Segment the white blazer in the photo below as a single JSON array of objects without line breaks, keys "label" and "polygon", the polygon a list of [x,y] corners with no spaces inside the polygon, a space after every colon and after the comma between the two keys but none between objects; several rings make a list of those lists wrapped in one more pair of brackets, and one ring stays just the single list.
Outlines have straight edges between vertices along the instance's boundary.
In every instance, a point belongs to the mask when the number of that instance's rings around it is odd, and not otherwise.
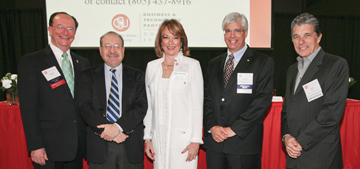
[{"label": "white blazer", "polygon": [[[184,56],[181,51],[175,59],[174,68],[170,78],[169,91],[168,95],[169,101],[169,117],[170,121],[168,123],[169,127],[167,138],[166,156],[167,158],[166,163],[167,168],[170,167],[176,166],[176,168],[181,168],[181,164],[185,161],[188,153],[180,154],[190,143],[198,143],[203,144],[202,137],[203,115],[203,79],[200,64],[196,59]],[[157,133],[159,128],[157,120],[157,114],[159,109],[158,98],[159,83],[162,77],[162,62],[164,61],[164,57],[148,62],[146,70],[146,75],[145,80],[148,103],[148,110],[144,120],[145,129],[144,132],[144,140],[151,138],[156,155],[155,157],[161,155],[159,151],[156,150],[157,145]],[[198,163],[194,160],[195,165]],[[175,157],[181,155],[183,157]]]}]

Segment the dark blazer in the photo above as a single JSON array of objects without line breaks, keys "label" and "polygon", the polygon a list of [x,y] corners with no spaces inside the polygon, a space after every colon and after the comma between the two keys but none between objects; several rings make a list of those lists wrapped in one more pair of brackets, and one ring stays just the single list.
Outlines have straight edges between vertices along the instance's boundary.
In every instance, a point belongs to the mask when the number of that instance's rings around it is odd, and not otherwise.
[{"label": "dark blazer", "polygon": [[[261,153],[262,148],[263,126],[263,117],[271,103],[273,88],[273,72],[274,66],[273,59],[266,55],[256,51],[248,48],[234,70],[229,80],[226,88],[224,88],[223,79],[224,65],[227,54],[227,52],[215,58],[210,61],[205,79],[204,122],[204,147],[216,152],[222,152],[227,154],[240,155],[254,154]],[[253,73],[253,86],[251,94],[237,94],[237,73]],[[236,136],[229,138],[222,143],[218,143],[213,140],[211,133],[207,132],[214,126],[230,127],[236,134]]]},{"label": "dark blazer", "polygon": [[61,69],[50,47],[48,45],[45,49],[23,56],[20,60],[18,67],[18,86],[21,112],[27,144],[28,151],[36,150],[41,148],[45,148],[49,160],[56,161],[72,161],[75,157],[78,147],[78,143],[80,143],[80,149],[85,155],[86,145],[86,126],[80,116],[76,102],[79,79],[81,71],[90,67],[89,61],[71,52],[72,59],[75,76],[74,98],[73,99],[68,85],[64,84],[54,89],[52,89],[49,83],[41,72],[46,69],[55,66],[65,80]]},{"label": "dark blazer", "polygon": [[[342,159],[342,155],[340,137],[340,121],[344,111],[348,89],[349,71],[347,61],[343,58],[326,53],[321,49],[312,61],[300,82],[294,95],[295,80],[298,72],[297,66],[298,62],[290,66],[287,73],[286,92],[282,113],[282,135],[289,134],[294,137],[299,142],[303,149],[300,156],[296,159],[291,158],[287,155],[287,167],[291,168],[296,165],[298,169],[316,169],[314,168],[338,169],[343,168]],[[316,79],[319,81],[322,90],[323,96],[315,100],[308,102],[302,86]]]},{"label": "dark blazer", "polygon": [[[106,95],[104,68],[104,63],[98,66],[87,70],[82,73],[79,91],[80,95],[79,100],[79,104],[81,115],[88,126],[87,131],[87,153],[88,161],[95,163],[103,163],[107,158],[108,150],[106,141],[100,137],[103,130],[96,127],[97,125],[104,124],[111,124],[106,118],[106,108],[107,104]],[[123,76],[122,83],[123,87],[122,92],[122,102],[121,106],[122,110],[122,117],[115,122],[122,127],[124,135],[125,134],[130,136],[123,142],[129,162],[134,163],[142,162],[144,157],[143,131],[144,127],[142,121],[146,114],[147,108],[147,100],[145,88],[145,80],[144,73],[140,71],[127,66],[123,64]]]}]

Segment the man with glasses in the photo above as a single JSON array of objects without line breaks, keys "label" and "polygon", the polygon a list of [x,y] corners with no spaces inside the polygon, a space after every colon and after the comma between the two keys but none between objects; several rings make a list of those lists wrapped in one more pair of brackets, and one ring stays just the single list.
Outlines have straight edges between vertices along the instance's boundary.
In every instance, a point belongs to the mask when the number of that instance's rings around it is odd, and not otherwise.
[{"label": "man with glasses", "polygon": [[101,37],[99,50],[104,63],[100,65],[83,72],[80,80],[79,95],[79,104],[80,112],[85,122],[88,126],[87,131],[87,157],[90,169],[101,169],[105,168],[114,169],[143,169],[144,148],[143,139],[144,134],[142,121],[145,116],[147,109],[147,100],[145,88],[145,80],[144,73],[140,71],[122,64],[124,57],[124,41],[121,35],[110,31]]},{"label": "man with glasses", "polygon": [[69,169],[82,169],[83,159],[86,149],[86,140],[85,132],[86,126],[79,113],[76,101],[78,94],[78,84],[81,71],[90,67],[90,62],[86,59],[81,57],[70,51],[71,44],[74,40],[78,23],[74,17],[64,12],[56,12],[50,16],[48,30],[51,37],[51,42],[45,49],[23,56],[19,62],[18,71],[18,84],[19,96],[21,104],[20,107],[27,144],[28,149],[35,168],[48,169],[62,168]]},{"label": "man with glasses", "polygon": [[230,13],[224,19],[222,25],[224,33],[224,39],[228,49],[227,52],[211,60],[209,64],[205,79],[204,119],[204,144],[207,154],[207,165],[209,169],[225,169],[229,168],[246,169],[261,169],[261,159],[263,128],[263,117],[271,103],[273,88],[273,59],[266,55],[252,49],[244,42],[248,34],[248,22],[244,15],[237,13]]}]

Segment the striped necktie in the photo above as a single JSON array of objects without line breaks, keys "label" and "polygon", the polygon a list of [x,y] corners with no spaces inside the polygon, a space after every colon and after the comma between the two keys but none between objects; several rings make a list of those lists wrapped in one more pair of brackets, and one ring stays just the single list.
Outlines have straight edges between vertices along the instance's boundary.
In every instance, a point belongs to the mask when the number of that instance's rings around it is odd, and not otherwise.
[{"label": "striped necktie", "polygon": [[112,73],[111,85],[110,92],[109,96],[107,109],[106,116],[107,120],[111,122],[111,123],[115,123],[120,117],[120,110],[119,93],[118,82],[115,75],[116,69],[110,69],[110,70]]},{"label": "striped necktie", "polygon": [[74,80],[72,67],[70,62],[68,58],[68,56],[66,52],[63,52],[62,57],[63,57],[62,62],[62,66],[61,68],[63,73],[65,77],[65,79],[71,92],[72,97],[74,98]]},{"label": "striped necktie", "polygon": [[224,78],[224,87],[226,87],[229,79],[233,71],[234,67],[234,63],[233,58],[234,60],[234,56],[235,55],[231,54],[230,53],[229,58],[226,63],[225,65]]}]

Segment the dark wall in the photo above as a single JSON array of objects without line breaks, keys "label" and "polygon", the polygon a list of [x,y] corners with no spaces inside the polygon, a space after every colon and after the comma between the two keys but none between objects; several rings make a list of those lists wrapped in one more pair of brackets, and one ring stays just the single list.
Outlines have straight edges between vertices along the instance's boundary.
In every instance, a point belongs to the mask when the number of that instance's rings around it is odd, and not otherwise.
[{"label": "dark wall", "polygon": [[[273,58],[275,62],[274,85],[278,95],[284,95],[286,75],[287,68],[292,64],[296,62],[296,56],[290,36],[290,24],[293,18],[300,13],[305,11],[313,14],[320,19],[320,26],[323,30],[323,38],[320,44],[325,51],[341,56],[348,60],[350,69],[350,75],[359,81],[351,89],[348,96],[356,99],[360,99],[360,73],[359,75],[360,63],[359,44],[360,40],[356,36],[360,37],[356,33],[359,29],[360,15],[360,11],[355,9],[360,3],[354,0],[344,0],[339,6],[338,1],[328,0],[273,0],[273,49],[259,50]],[[43,48],[48,44],[47,37],[45,7],[45,0],[15,0],[0,2],[1,16],[1,36],[6,36],[11,37],[6,40],[0,40],[0,49],[7,52],[2,52],[0,56],[0,74],[1,78],[6,72],[16,72],[16,68],[19,58],[23,55]],[[126,48],[124,63],[144,71],[145,70],[147,62],[156,58],[153,48]],[[198,59],[202,66],[203,74],[206,70],[208,61],[212,58],[226,51],[225,48],[206,49],[202,48],[190,48],[191,52],[191,57]],[[76,48],[71,50],[89,60],[93,66],[103,62],[102,61],[97,48]],[[345,8],[350,10],[336,10],[330,11],[326,9],[330,7],[337,9],[341,9]],[[3,32],[10,27],[12,32]],[[29,29],[16,29],[30,26]],[[9,21],[2,21],[5,17]],[[3,98],[0,91],[0,100]],[[346,1],[352,2],[350,6]]]}]

